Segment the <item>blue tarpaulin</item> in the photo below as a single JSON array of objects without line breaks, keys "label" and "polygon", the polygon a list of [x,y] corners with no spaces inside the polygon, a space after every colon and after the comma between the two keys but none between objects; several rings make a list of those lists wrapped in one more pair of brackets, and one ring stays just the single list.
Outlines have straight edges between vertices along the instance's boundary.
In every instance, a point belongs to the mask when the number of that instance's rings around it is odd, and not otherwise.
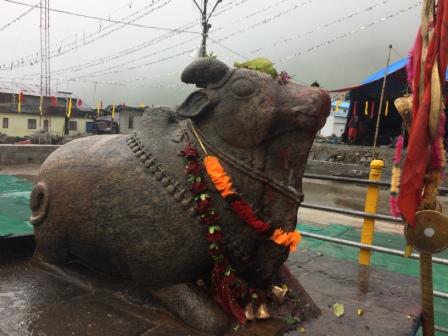
[{"label": "blue tarpaulin", "polygon": [[[402,69],[407,66],[406,65],[408,60],[408,58],[404,58],[402,59],[397,61],[390,64],[388,68],[388,74],[390,74]],[[377,80],[383,78],[386,72],[386,68],[382,68],[365,79],[362,83],[362,85],[368,84]],[[445,80],[448,81],[448,71],[447,71]]]}]

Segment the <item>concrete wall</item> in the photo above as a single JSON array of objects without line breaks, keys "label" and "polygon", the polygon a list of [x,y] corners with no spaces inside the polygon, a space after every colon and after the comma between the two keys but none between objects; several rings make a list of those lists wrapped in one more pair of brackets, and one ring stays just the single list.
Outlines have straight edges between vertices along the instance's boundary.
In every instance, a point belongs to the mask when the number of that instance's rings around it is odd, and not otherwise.
[{"label": "concrete wall", "polygon": [[[140,122],[143,112],[144,111],[137,111],[139,112],[133,111],[121,111],[119,117],[119,121],[120,133],[125,134],[133,133],[136,130],[137,126]],[[133,128],[129,128],[129,121],[130,117],[133,117]]]},{"label": "concrete wall", "polygon": [[35,163],[36,164],[42,163],[53,151],[60,147],[59,145],[0,145],[0,164],[4,165],[23,164]]}]

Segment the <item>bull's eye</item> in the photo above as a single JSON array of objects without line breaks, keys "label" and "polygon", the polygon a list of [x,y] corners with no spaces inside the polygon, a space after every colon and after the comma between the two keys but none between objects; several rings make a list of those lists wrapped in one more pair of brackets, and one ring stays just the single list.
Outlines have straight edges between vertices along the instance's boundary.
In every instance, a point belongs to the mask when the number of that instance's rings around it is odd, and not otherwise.
[{"label": "bull's eye", "polygon": [[252,81],[248,79],[244,78],[239,78],[234,81],[231,85],[231,91],[236,95],[240,97],[247,97],[253,94],[256,90],[256,84]]}]

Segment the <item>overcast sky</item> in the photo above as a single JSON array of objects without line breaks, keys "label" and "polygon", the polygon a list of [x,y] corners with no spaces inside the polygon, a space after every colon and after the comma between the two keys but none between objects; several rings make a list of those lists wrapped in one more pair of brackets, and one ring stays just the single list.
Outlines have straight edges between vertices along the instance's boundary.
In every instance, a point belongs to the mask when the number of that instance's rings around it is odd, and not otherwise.
[{"label": "overcast sky", "polygon": [[[298,81],[308,83],[318,80],[325,88],[332,89],[357,84],[377,69],[385,66],[389,44],[393,44],[392,62],[406,56],[415,36],[419,23],[420,1],[408,0],[222,0],[210,21],[212,25],[207,51],[211,51],[228,64],[261,56],[274,60],[277,70],[286,70]],[[181,27],[189,32],[180,33],[116,24],[53,12],[50,13],[50,25],[52,89],[67,90],[82,98],[92,106],[100,99],[105,105],[124,103],[128,105],[150,104],[177,105],[193,87],[181,85],[179,72],[192,61],[192,51],[198,48],[201,40],[200,31],[200,14],[192,0],[50,0],[52,8],[115,20],[132,21],[139,24],[173,29]],[[35,9],[7,27],[1,28],[28,10],[27,7],[0,0],[0,38],[2,45],[0,56],[0,80],[30,83],[40,83],[40,46],[40,20],[39,9]],[[20,0],[34,6],[40,0]],[[210,0],[210,7],[217,0]]]}]

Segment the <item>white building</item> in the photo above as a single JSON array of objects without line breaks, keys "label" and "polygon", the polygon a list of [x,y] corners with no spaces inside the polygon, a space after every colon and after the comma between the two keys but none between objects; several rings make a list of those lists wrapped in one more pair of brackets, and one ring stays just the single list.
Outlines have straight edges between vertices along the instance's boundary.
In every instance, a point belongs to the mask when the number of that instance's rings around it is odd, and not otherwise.
[{"label": "white building", "polygon": [[319,135],[325,137],[335,135],[340,138],[345,129],[348,111],[350,105],[349,101],[333,101],[331,111],[329,116],[324,127],[320,130]]}]

